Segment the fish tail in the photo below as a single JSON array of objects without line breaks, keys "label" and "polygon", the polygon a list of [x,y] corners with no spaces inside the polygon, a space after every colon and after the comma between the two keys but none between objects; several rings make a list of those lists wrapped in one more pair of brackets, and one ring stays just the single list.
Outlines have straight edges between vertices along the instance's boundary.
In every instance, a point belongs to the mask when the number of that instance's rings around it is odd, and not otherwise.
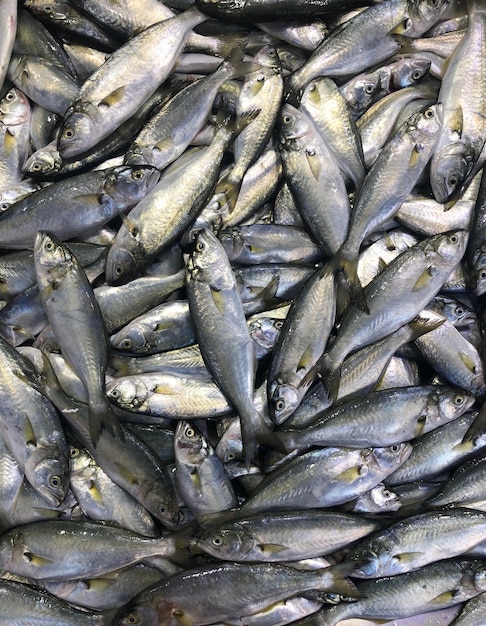
[{"label": "fish tail", "polygon": [[273,431],[265,422],[259,413],[255,411],[254,415],[248,416],[240,417],[241,424],[244,462],[247,469],[249,469],[252,463],[256,460],[259,445],[269,448],[275,449],[286,455],[287,452],[283,443]]},{"label": "fish tail", "polygon": [[218,67],[223,71],[228,73],[228,79],[235,78],[256,70],[259,69],[260,65],[254,62],[244,61],[245,48],[247,44],[247,39],[242,39],[239,37],[232,40],[234,44],[236,40],[236,45],[229,49],[226,57],[223,63]]},{"label": "fish tail", "polygon": [[464,435],[461,443],[471,442],[475,443],[478,439],[486,434],[486,402],[484,402],[478,414]]},{"label": "fish tail", "polygon": [[[356,586],[348,577],[353,572],[355,568],[354,564],[348,562],[344,562],[322,569],[321,571],[323,578],[323,588],[325,585],[327,591],[330,589],[334,592],[344,596],[359,599],[365,596],[360,592]],[[332,578],[330,583],[329,581],[329,574]]]},{"label": "fish tail", "polygon": [[111,407],[107,398],[104,395],[101,399],[89,400],[89,432],[92,443],[96,447],[97,443],[102,432],[106,431],[115,438],[124,440],[124,432],[118,418]]},{"label": "fish tail", "polygon": [[326,352],[320,360],[320,374],[332,404],[336,402],[338,395],[340,383],[342,363],[336,363],[331,361]]},{"label": "fish tail", "polygon": [[230,214],[234,210],[238,197],[242,182],[242,180],[231,180],[231,172],[222,178],[218,183],[216,187],[215,194],[224,196],[229,209]]},{"label": "fish tail", "polygon": [[243,52],[248,43],[248,39],[246,35],[242,36],[241,32],[235,32],[233,33],[229,33],[219,37],[217,42],[215,51],[220,57],[225,58],[226,61],[233,56],[234,52],[241,47]]},{"label": "fish tail", "polygon": [[349,292],[351,301],[363,311],[369,314],[369,309],[363,288],[358,277],[358,259],[357,255],[349,256],[343,246],[337,252],[331,263],[335,272],[342,272],[345,279],[347,288]]}]

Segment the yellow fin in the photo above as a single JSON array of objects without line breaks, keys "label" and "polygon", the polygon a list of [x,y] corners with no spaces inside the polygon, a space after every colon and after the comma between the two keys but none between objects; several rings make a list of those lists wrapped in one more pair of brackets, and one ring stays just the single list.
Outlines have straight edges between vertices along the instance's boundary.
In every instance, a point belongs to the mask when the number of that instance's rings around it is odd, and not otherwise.
[{"label": "yellow fin", "polygon": [[407,25],[407,20],[404,20],[401,22],[390,31],[390,35],[396,35],[403,36],[407,29],[406,27]]},{"label": "yellow fin", "polygon": [[136,478],[130,471],[129,469],[124,466],[120,464],[115,462],[115,466],[116,466],[121,477],[128,482],[133,485],[134,484],[138,484],[139,481]]},{"label": "yellow fin", "polygon": [[154,148],[162,152],[166,151],[167,149],[173,145],[173,140],[169,139],[164,139],[155,144]]},{"label": "yellow fin", "polygon": [[36,555],[30,552],[24,552],[23,556],[33,565],[36,567],[42,567],[47,566],[54,562],[54,561],[38,555]]},{"label": "yellow fin", "polygon": [[28,416],[26,414],[24,424],[23,433],[26,445],[29,448],[34,448],[37,446],[37,442],[32,424]]},{"label": "yellow fin", "polygon": [[99,102],[99,106],[112,106],[120,102],[123,98],[124,94],[126,90],[126,86],[122,86],[109,93],[104,99]]},{"label": "yellow fin", "polygon": [[417,438],[423,434],[425,425],[426,423],[427,417],[426,415],[422,415],[418,417],[417,422],[415,426],[414,433],[414,437]]},{"label": "yellow fin", "polygon": [[175,387],[168,385],[169,384],[165,385],[160,384],[153,388],[152,387],[152,392],[155,393],[163,395],[175,395],[179,392],[173,388]]},{"label": "yellow fin", "polygon": [[319,159],[315,157],[314,153],[312,152],[305,151],[305,153],[308,165],[312,174],[316,180],[319,180],[320,175],[321,171],[321,163]]},{"label": "yellow fin", "polygon": [[107,578],[95,578],[93,579],[88,579],[84,581],[87,589],[94,591],[104,591],[110,588],[114,583],[115,585],[115,580]]},{"label": "yellow fin", "polygon": [[200,475],[197,469],[197,467],[194,467],[191,471],[190,475],[193,483],[197,491],[201,491],[201,482]]},{"label": "yellow fin", "polygon": [[163,331],[171,329],[173,327],[173,323],[169,322],[164,322],[166,323],[160,323],[156,324],[155,329],[157,331]]},{"label": "yellow fin", "polygon": [[308,370],[313,366],[315,362],[313,346],[309,344],[303,353],[299,361],[297,366],[297,370],[303,369]]},{"label": "yellow fin", "polygon": [[450,129],[461,137],[463,128],[463,116],[462,107],[457,107],[459,108],[455,109],[453,115],[449,118],[450,124]]},{"label": "yellow fin", "polygon": [[256,254],[260,254],[265,252],[265,248],[258,246],[253,245],[249,244],[251,245],[247,245],[248,251],[251,253]]},{"label": "yellow fin", "polygon": [[260,549],[262,553],[270,555],[275,554],[288,549],[288,547],[283,545],[277,544],[257,544]]},{"label": "yellow fin", "polygon": [[464,364],[471,372],[471,373],[476,374],[476,365],[473,359],[467,354],[463,352],[459,352],[459,356],[461,360]]},{"label": "yellow fin", "polygon": [[397,560],[401,563],[408,563],[412,562],[419,557],[423,555],[423,553],[421,552],[412,552],[408,553],[400,553],[393,555],[393,558]]},{"label": "yellow fin", "polygon": [[173,609],[172,614],[182,626],[193,626],[193,622],[182,610],[178,609]]},{"label": "yellow fin", "polygon": [[412,287],[412,292],[420,291],[422,289],[426,288],[429,284],[434,272],[433,268],[429,267],[423,272],[416,282],[413,288]]},{"label": "yellow fin", "polygon": [[211,294],[215,305],[221,315],[225,315],[225,302],[226,300],[224,296],[221,291],[211,286],[210,291],[211,289]]},{"label": "yellow fin", "polygon": [[428,604],[435,605],[441,605],[451,603],[454,598],[456,594],[457,593],[453,590],[454,591],[447,591],[437,596],[428,602]]},{"label": "yellow fin", "polygon": [[410,155],[409,164],[410,168],[414,168],[418,165],[419,155],[421,151],[420,146],[416,145],[415,145],[412,150],[411,154]]},{"label": "yellow fin", "polygon": [[351,483],[358,479],[361,475],[359,466],[356,466],[344,471],[336,476],[336,479],[344,482]]},{"label": "yellow fin", "polygon": [[265,83],[265,81],[264,76],[262,80],[256,80],[253,84],[251,90],[251,92],[252,96],[256,96],[261,90]]},{"label": "yellow fin", "polygon": [[15,136],[10,132],[8,128],[7,127],[4,137],[4,144],[5,152],[8,154],[15,150],[16,144]]},{"label": "yellow fin", "polygon": [[101,494],[94,481],[90,479],[88,490],[92,498],[97,502],[102,502],[102,498]]}]

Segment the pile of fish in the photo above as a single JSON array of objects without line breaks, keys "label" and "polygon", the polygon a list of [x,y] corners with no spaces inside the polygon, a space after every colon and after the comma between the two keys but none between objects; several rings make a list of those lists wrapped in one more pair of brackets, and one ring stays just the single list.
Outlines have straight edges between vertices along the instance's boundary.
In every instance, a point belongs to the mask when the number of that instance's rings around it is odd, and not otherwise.
[{"label": "pile of fish", "polygon": [[359,619],[406,625],[433,624],[486,625],[486,403],[484,317],[486,281],[486,4],[480,0],[37,0],[3,0],[0,11],[0,625],[278,626],[293,623],[328,626]]}]

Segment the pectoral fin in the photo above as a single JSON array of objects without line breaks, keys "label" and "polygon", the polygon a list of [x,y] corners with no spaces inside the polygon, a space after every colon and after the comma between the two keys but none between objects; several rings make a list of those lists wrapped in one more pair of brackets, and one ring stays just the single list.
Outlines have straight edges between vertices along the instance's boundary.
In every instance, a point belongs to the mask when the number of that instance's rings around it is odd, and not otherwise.
[{"label": "pectoral fin", "polygon": [[31,449],[37,447],[37,442],[33,427],[29,417],[25,415],[24,425],[23,429],[23,433],[26,446]]},{"label": "pectoral fin", "polygon": [[101,494],[94,481],[90,479],[88,490],[91,496],[95,501],[99,503],[102,502],[102,498]]},{"label": "pectoral fin", "polygon": [[54,561],[27,551],[23,555],[27,561],[36,567],[44,567],[49,565],[54,562]]},{"label": "pectoral fin", "polygon": [[288,549],[288,547],[283,545],[275,544],[258,544],[258,548],[261,550],[262,554],[271,555],[281,552]]},{"label": "pectoral fin", "polygon": [[412,292],[416,292],[428,287],[430,281],[434,274],[434,270],[431,266],[423,272],[416,282],[413,288],[412,287]]},{"label": "pectoral fin", "polygon": [[226,310],[225,303],[226,305],[226,299],[221,291],[212,286],[211,285],[210,291],[215,305],[220,314],[224,317]]},{"label": "pectoral fin", "polygon": [[153,388],[152,387],[152,392],[155,393],[163,395],[176,395],[178,392],[172,387],[173,386],[160,384]]},{"label": "pectoral fin", "polygon": [[306,371],[310,369],[314,365],[316,360],[315,357],[314,350],[312,345],[308,345],[301,357],[297,365],[297,371],[302,369]]},{"label": "pectoral fin", "polygon": [[401,563],[408,563],[412,562],[416,559],[423,556],[423,552],[412,552],[408,553],[399,553],[394,555],[393,558]]},{"label": "pectoral fin", "polygon": [[121,102],[125,96],[126,91],[128,86],[121,86],[110,93],[102,100],[97,104],[100,106],[105,106],[109,107],[117,104]]},{"label": "pectoral fin", "polygon": [[173,610],[172,614],[182,626],[193,626],[194,624],[192,620],[181,610],[180,609],[176,609],[174,610]]},{"label": "pectoral fin", "polygon": [[421,415],[417,420],[414,431],[414,437],[417,438],[421,436],[423,434],[427,418],[427,416],[425,415]]},{"label": "pectoral fin", "polygon": [[122,465],[118,463],[115,463],[116,466],[120,475],[124,480],[133,485],[138,484],[138,479],[131,473],[129,469]]},{"label": "pectoral fin", "polygon": [[477,373],[476,369],[476,365],[473,359],[467,354],[463,352],[459,352],[459,356],[461,360],[468,369],[472,374],[476,374]]},{"label": "pectoral fin", "polygon": [[449,119],[449,126],[450,130],[458,134],[459,138],[462,136],[463,126],[463,114],[462,107],[457,107],[454,111],[452,115]]},{"label": "pectoral fin", "polygon": [[321,173],[321,163],[319,159],[315,156],[314,152],[306,151],[305,153],[308,165],[311,172],[315,179],[318,181]]}]

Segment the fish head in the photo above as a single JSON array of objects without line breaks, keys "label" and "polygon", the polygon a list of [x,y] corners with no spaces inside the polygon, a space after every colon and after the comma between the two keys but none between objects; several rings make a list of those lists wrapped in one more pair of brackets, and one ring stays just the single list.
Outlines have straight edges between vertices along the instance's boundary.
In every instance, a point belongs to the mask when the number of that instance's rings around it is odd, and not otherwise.
[{"label": "fish head", "polygon": [[24,123],[28,121],[30,117],[30,104],[28,99],[20,90],[13,87],[5,95],[0,101],[0,122],[5,126],[12,126]]},{"label": "fish head", "polygon": [[357,546],[348,556],[350,562],[354,564],[355,568],[350,575],[359,578],[373,578],[379,576],[380,566],[379,568],[380,561],[378,551],[381,547],[379,545],[375,546],[375,542],[371,541],[361,547]]},{"label": "fish head", "polygon": [[403,88],[413,85],[422,79],[428,72],[431,66],[431,60],[422,58],[407,57],[398,61],[398,62],[393,73],[393,83],[398,87]]},{"label": "fish head", "polygon": [[142,329],[136,326],[132,326],[129,328],[121,330],[110,337],[110,343],[113,348],[128,352],[136,351],[137,353],[145,351],[146,345],[146,339]]},{"label": "fish head", "polygon": [[96,464],[92,458],[87,451],[77,446],[71,445],[69,448],[69,456],[70,474],[79,474],[88,470],[91,466],[95,467]]},{"label": "fish head", "polygon": [[397,34],[404,35],[410,37],[419,37],[424,33],[435,25],[445,15],[454,4],[454,0],[408,0],[407,7],[407,14],[408,16],[398,28],[393,31]]},{"label": "fish head", "polygon": [[271,350],[274,346],[283,324],[285,320],[267,317],[259,317],[248,324],[250,335],[259,348],[266,350]]},{"label": "fish head", "polygon": [[408,458],[412,452],[413,446],[407,442],[406,442],[385,447],[380,447],[372,448],[372,456],[371,454],[369,464],[374,465],[382,471],[386,471],[387,475],[402,465]]},{"label": "fish head", "polygon": [[53,450],[49,453],[45,450],[40,449],[29,461],[29,465],[33,465],[33,485],[43,498],[53,506],[58,507],[65,498],[67,494],[69,485],[69,468],[67,459],[58,450]]},{"label": "fish head", "polygon": [[475,590],[479,592],[483,592],[486,591],[486,567],[483,563],[479,563],[479,564],[473,567],[472,570],[473,585]]},{"label": "fish head", "polygon": [[372,103],[376,95],[381,90],[381,77],[378,71],[350,81],[342,88],[341,92],[352,111],[357,112],[361,112],[368,108]]},{"label": "fish head", "polygon": [[106,394],[111,402],[120,407],[132,411],[143,412],[148,410],[147,400],[149,399],[149,390],[145,383],[137,378],[127,377],[112,380],[107,383],[106,390]]},{"label": "fish head", "polygon": [[433,193],[437,201],[441,203],[445,203],[456,197],[472,170],[474,163],[474,154],[472,149],[464,142],[460,141],[456,141],[435,152],[431,160],[430,173],[430,180]]},{"label": "fish head", "polygon": [[227,560],[241,561],[256,548],[255,541],[252,536],[245,532],[245,531],[235,523],[234,528],[225,528],[219,529],[215,532],[209,531],[197,540],[197,546],[207,553],[216,558]]},{"label": "fish head", "polygon": [[267,44],[260,49],[254,56],[253,62],[263,67],[272,69],[275,73],[280,74],[281,72],[281,65],[279,57],[276,49],[272,44]]},{"label": "fish head", "polygon": [[276,423],[279,424],[283,423],[288,417],[290,417],[299,405],[301,400],[301,396],[295,387],[289,384],[277,382],[273,389],[271,388],[269,396],[269,411],[271,419]]},{"label": "fish head", "polygon": [[[476,315],[473,310],[457,300],[446,296],[436,296],[433,301],[433,309],[440,312],[445,317],[456,327],[460,327],[469,326],[475,323],[477,319]],[[486,288],[486,253],[483,260],[485,269],[485,274],[484,279]]]},{"label": "fish head", "polygon": [[240,229],[235,227],[236,228],[228,228],[221,231],[218,236],[230,259],[231,258],[239,257],[241,253],[245,246],[245,240]]},{"label": "fish head", "polygon": [[436,410],[427,411],[427,414],[434,417],[434,412],[437,416],[436,421],[438,426],[453,420],[459,417],[474,405],[475,400],[474,396],[461,389],[440,391],[440,387],[435,393],[436,399]]},{"label": "fish head", "polygon": [[[419,142],[428,140],[431,142],[435,143],[438,138],[442,122],[442,108],[440,104],[434,104],[426,107],[411,117],[408,122],[408,126],[411,131],[413,137]],[[419,149],[420,145],[416,147]]]},{"label": "fish head", "polygon": [[22,172],[27,175],[36,176],[57,174],[60,170],[62,166],[62,160],[60,154],[55,146],[46,146],[29,157],[22,167]]},{"label": "fish head", "polygon": [[121,205],[126,206],[132,206],[136,204],[152,190],[160,179],[160,170],[151,166],[133,166],[123,165],[106,170],[108,171],[104,185],[104,192]]},{"label": "fish head", "polygon": [[134,143],[127,152],[124,158],[124,164],[133,166],[144,165],[155,165],[154,161],[153,148],[146,146],[148,147]]},{"label": "fish head", "polygon": [[106,259],[105,268],[105,274],[106,280],[109,285],[116,285],[122,283],[135,274],[144,266],[144,257],[142,247],[137,238],[130,233],[123,243],[117,244],[116,240],[110,248]]},{"label": "fish head", "polygon": [[63,277],[72,265],[73,257],[69,250],[54,234],[47,231],[38,231],[35,239],[34,248],[34,257],[39,286],[42,290],[49,284],[54,292],[56,288],[57,281]]},{"label": "fish head", "polygon": [[445,263],[449,264],[460,261],[465,252],[468,239],[468,232],[464,230],[458,229],[432,237],[428,240],[433,251],[433,256],[438,257]]},{"label": "fish head", "polygon": [[237,430],[229,429],[224,433],[217,445],[215,451],[217,455],[222,461],[224,464],[238,459],[243,459],[243,451],[241,435],[241,430],[238,428]]},{"label": "fish head", "polygon": [[177,500],[174,490],[165,485],[154,482],[151,489],[147,485],[147,491],[144,497],[144,506],[149,512],[165,526],[171,529],[177,529],[180,518]]},{"label": "fish head", "polygon": [[89,150],[93,144],[93,134],[96,133],[96,128],[93,123],[93,119],[89,112],[79,111],[73,111],[72,113],[68,113],[61,126],[58,139],[58,149],[63,159],[70,159]]},{"label": "fish head", "polygon": [[176,457],[182,458],[189,462],[198,463],[203,459],[210,455],[209,445],[207,441],[194,425],[184,420],[180,420],[177,425],[174,438],[174,444],[176,453]]},{"label": "fish head", "polygon": [[297,140],[311,133],[312,128],[310,119],[302,112],[295,107],[287,103],[282,106],[278,122],[280,134],[280,142],[283,146],[287,147]]},{"label": "fish head", "polygon": [[234,279],[233,274],[227,271],[226,252],[216,236],[210,228],[204,228],[196,234],[193,251],[189,259],[187,267],[188,273],[191,279],[198,280],[207,283],[217,291],[231,288],[234,284]]},{"label": "fish head", "polygon": [[163,624],[169,626],[181,625],[176,618],[172,616],[172,609],[168,602],[162,601],[156,601],[155,596],[145,591],[142,596],[136,598],[128,604],[122,607],[116,615],[113,621],[113,626],[153,626],[157,624]]},{"label": "fish head", "polygon": [[399,496],[392,491],[382,483],[380,483],[369,491],[362,495],[357,501],[353,509],[354,512],[373,512],[396,511],[402,506]]},{"label": "fish head", "polygon": [[486,293],[486,246],[481,246],[477,253],[473,259],[472,266],[472,273],[474,289],[476,296],[480,296]]}]

